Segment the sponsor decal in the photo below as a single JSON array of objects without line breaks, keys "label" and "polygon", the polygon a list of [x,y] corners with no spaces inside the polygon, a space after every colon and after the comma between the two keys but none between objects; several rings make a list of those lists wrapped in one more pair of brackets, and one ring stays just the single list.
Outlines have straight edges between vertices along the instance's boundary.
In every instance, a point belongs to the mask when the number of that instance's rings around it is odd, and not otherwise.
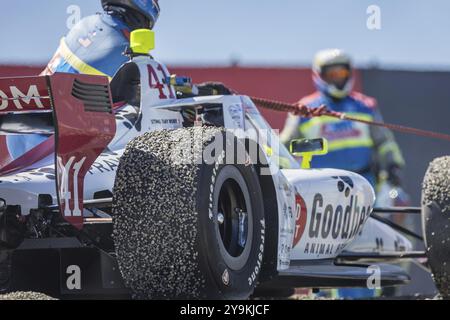
[{"label": "sponsor decal", "polygon": [[349,239],[356,235],[370,213],[370,206],[366,207],[360,207],[358,204],[358,196],[351,195],[349,203],[345,207],[341,205],[333,206],[333,204],[325,204],[323,197],[319,192],[314,197],[311,218],[311,222],[309,226],[309,237],[313,239],[315,238],[320,239]]},{"label": "sponsor decal", "polygon": [[[81,217],[82,213],[80,207],[80,203],[82,199],[82,195],[79,192],[79,183],[78,179],[79,173],[87,157],[80,158],[78,162],[73,155],[64,165],[62,158],[58,156],[58,169],[61,173],[61,180],[59,186],[59,196],[62,202],[61,210],[63,211],[65,217]],[[70,200],[73,200],[73,208],[70,207]]]},{"label": "sponsor decal", "polygon": [[403,237],[396,236],[396,240],[394,241],[394,245],[395,251],[399,251],[403,252],[407,250],[407,246],[405,242]]},{"label": "sponsor decal", "polygon": [[[285,203],[283,205],[283,210],[282,208],[284,220],[291,221],[291,220],[293,217],[293,211],[291,206]],[[292,228],[283,228],[282,230],[287,233],[292,234],[293,232],[294,231],[290,229]]]},{"label": "sponsor decal", "polygon": [[117,156],[117,158],[111,157],[107,159],[100,159],[93,163],[91,167],[88,172],[91,176],[95,173],[99,173],[112,172],[116,171],[120,161],[119,158],[121,157]]},{"label": "sponsor decal", "polygon": [[244,129],[244,120],[243,111],[241,105],[236,104],[234,105],[230,105],[228,108],[229,113],[231,118],[233,121],[236,128]]},{"label": "sponsor decal", "polygon": [[[358,196],[350,193],[354,186],[352,179],[349,177],[332,177],[337,180],[337,188],[340,193],[343,193],[348,200],[347,204],[337,204],[326,203],[326,200],[321,193],[316,193],[313,198],[311,213],[311,217],[308,230],[308,237],[312,240],[316,239],[316,242],[312,241],[305,244],[304,253],[307,254],[328,255],[336,253],[343,249],[347,243],[361,231],[363,226],[371,211],[371,206],[361,206],[358,202]],[[343,243],[335,245],[335,241]],[[329,240],[325,243],[323,240]]]},{"label": "sponsor decal", "polygon": [[89,32],[88,33],[87,37],[80,37],[78,40],[79,44],[85,48],[87,48],[92,45],[93,41],[97,34],[97,32],[98,31],[94,30]]},{"label": "sponsor decal", "polygon": [[279,185],[279,190],[283,191],[284,192],[286,197],[291,197],[293,191],[291,186],[286,182],[280,182]]},{"label": "sponsor decal", "polygon": [[260,219],[261,235],[260,244],[258,250],[259,250],[258,255],[258,259],[256,264],[251,274],[248,278],[248,282],[249,286],[253,286],[252,285],[256,280],[257,276],[260,272],[261,271],[264,252],[265,234],[265,221],[263,218],[261,221]]},{"label": "sponsor decal", "polygon": [[353,180],[350,177],[346,176],[333,176],[332,178],[337,180],[337,188],[339,192],[344,192],[346,197],[348,197],[350,193],[354,186]]},{"label": "sponsor decal", "polygon": [[304,232],[306,227],[307,215],[307,208],[304,199],[299,195],[301,194],[296,194],[295,199],[296,202],[295,209],[296,218],[295,223],[295,227],[293,243],[293,248],[297,245],[301,238]]},{"label": "sponsor decal", "polygon": [[0,111],[19,111],[24,109],[24,104],[29,105],[33,100],[34,104],[33,107],[40,109],[46,109],[44,105],[41,100],[41,98],[49,98],[47,97],[41,97],[38,89],[37,85],[30,85],[27,91],[23,92],[15,86],[9,86],[9,92],[4,90],[0,90]]},{"label": "sponsor decal", "polygon": [[40,180],[44,182],[43,178],[48,180],[50,181],[54,181],[56,177],[55,176],[55,172],[53,168],[46,167],[38,169],[35,169],[17,174],[7,177],[2,177],[3,181],[16,182],[26,181],[25,182]]},{"label": "sponsor decal", "polygon": [[[164,68],[161,64],[158,64],[156,70],[150,63],[147,67],[149,79],[149,85],[150,89],[154,89],[158,90],[159,94],[159,99],[175,99],[176,97],[175,92],[173,88],[170,84],[165,84],[163,79],[165,79],[169,77]],[[159,71],[162,76],[159,76],[157,71]]]},{"label": "sponsor decal", "polygon": [[87,48],[92,44],[92,40],[88,38],[79,38],[78,41],[80,44],[81,45],[85,48]]},{"label": "sponsor decal", "polygon": [[358,128],[355,128],[353,123],[349,121],[339,121],[341,122],[331,124],[327,124],[323,125],[321,129],[320,136],[325,137],[330,141],[338,139],[357,137],[361,137],[362,133]]},{"label": "sponsor decal", "polygon": [[383,251],[384,246],[384,242],[383,238],[379,237],[376,237],[375,239],[376,245],[376,249],[380,251]]},{"label": "sponsor decal", "polygon": [[158,124],[178,124],[181,122],[177,119],[152,119],[151,122],[151,124],[155,125]]}]

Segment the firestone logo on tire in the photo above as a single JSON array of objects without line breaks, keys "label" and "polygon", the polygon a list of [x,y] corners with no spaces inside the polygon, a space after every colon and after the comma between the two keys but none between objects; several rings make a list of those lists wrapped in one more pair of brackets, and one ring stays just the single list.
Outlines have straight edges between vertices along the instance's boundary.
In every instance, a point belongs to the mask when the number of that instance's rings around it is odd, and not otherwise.
[{"label": "firestone logo on tire", "polygon": [[304,232],[306,227],[307,215],[307,208],[304,199],[297,193],[295,197],[296,204],[295,209],[296,216],[295,225],[295,229],[293,243],[293,248],[297,245],[301,238]]}]

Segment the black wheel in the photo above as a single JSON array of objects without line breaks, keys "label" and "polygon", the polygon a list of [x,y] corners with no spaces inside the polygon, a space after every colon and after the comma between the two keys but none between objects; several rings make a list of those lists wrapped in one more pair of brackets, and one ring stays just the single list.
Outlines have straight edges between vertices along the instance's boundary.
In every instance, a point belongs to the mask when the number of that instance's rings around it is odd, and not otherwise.
[{"label": "black wheel", "polygon": [[[158,298],[169,299],[193,298],[198,299],[241,299],[250,297],[257,282],[263,258],[265,222],[262,194],[255,168],[251,163],[239,164],[229,164],[226,155],[231,145],[245,153],[245,147],[233,136],[219,128],[190,128],[149,133],[134,140],[128,145],[118,168],[113,196],[114,238],[119,266],[126,284],[138,299]],[[191,161],[180,161],[180,154],[189,157]],[[201,159],[204,154],[214,155],[207,161]],[[225,143],[226,151],[218,151]]]},{"label": "black wheel", "polygon": [[450,156],[435,159],[429,166],[424,179],[422,195],[422,224],[425,237],[425,244],[427,249],[428,261],[431,268],[436,286],[443,298],[450,299]]}]

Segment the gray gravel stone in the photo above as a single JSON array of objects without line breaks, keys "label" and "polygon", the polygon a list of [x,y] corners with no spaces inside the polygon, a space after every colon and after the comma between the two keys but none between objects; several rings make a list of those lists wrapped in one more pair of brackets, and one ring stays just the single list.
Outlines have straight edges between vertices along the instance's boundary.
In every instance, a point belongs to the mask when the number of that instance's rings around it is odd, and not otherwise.
[{"label": "gray gravel stone", "polygon": [[13,293],[3,294],[5,295],[0,295],[0,300],[58,300],[56,299],[41,293],[35,292],[11,292]]},{"label": "gray gravel stone", "polygon": [[442,208],[442,212],[450,213],[450,155],[445,157],[437,158],[431,162],[427,171],[423,184],[423,204],[427,205],[433,201],[436,201],[438,205]]}]

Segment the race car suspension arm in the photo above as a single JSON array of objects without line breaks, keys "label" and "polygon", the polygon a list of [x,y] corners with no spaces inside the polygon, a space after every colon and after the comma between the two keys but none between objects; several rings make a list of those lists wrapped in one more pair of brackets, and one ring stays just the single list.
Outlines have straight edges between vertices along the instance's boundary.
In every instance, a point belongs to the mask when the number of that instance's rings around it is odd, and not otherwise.
[{"label": "race car suspension arm", "polygon": [[[338,261],[363,261],[361,260],[380,261],[392,260],[409,259],[427,259],[426,251],[391,252],[384,253],[370,252],[345,252],[345,251],[338,256]],[[371,217],[376,220],[393,228],[393,229],[410,236],[423,242],[424,240],[422,236],[406,228],[401,226],[390,220],[380,216],[378,214],[421,214],[421,208],[417,207],[380,207],[378,208],[374,208],[372,212]]]},{"label": "race car suspension arm", "polygon": [[93,208],[108,208],[112,207],[112,198],[105,198],[101,199],[86,200],[82,203],[84,203],[84,208],[90,209]]},{"label": "race car suspension arm", "polygon": [[[88,209],[97,208],[108,208],[112,207],[112,198],[103,198],[101,199],[84,200],[83,203],[84,208]],[[54,205],[47,206],[46,209],[48,209],[52,211],[58,211],[60,208],[58,204],[54,204]]]},{"label": "race car suspension arm", "polygon": [[[99,198],[101,199],[97,199],[85,200],[83,202],[83,207],[88,210],[91,209],[112,208],[112,198]],[[112,223],[112,218],[84,218],[84,224],[92,225],[95,224],[108,224]],[[53,204],[43,208],[51,211],[55,213],[59,213],[60,209],[59,205],[55,204]]]},{"label": "race car suspension arm", "polygon": [[426,258],[427,256],[425,251],[396,252],[388,253],[364,252],[344,252],[337,257],[338,261],[342,260],[349,261],[358,261],[366,259],[369,260],[377,260],[384,261],[392,259],[392,260],[407,259],[417,259]]},{"label": "race car suspension arm", "polygon": [[390,214],[394,213],[397,214],[421,214],[421,208],[419,207],[376,207],[373,209],[373,213]]},{"label": "race car suspension arm", "polygon": [[372,213],[370,217],[389,226],[398,231],[424,242],[424,238],[416,233],[406,228],[401,226],[390,220],[379,216],[379,215]]}]

